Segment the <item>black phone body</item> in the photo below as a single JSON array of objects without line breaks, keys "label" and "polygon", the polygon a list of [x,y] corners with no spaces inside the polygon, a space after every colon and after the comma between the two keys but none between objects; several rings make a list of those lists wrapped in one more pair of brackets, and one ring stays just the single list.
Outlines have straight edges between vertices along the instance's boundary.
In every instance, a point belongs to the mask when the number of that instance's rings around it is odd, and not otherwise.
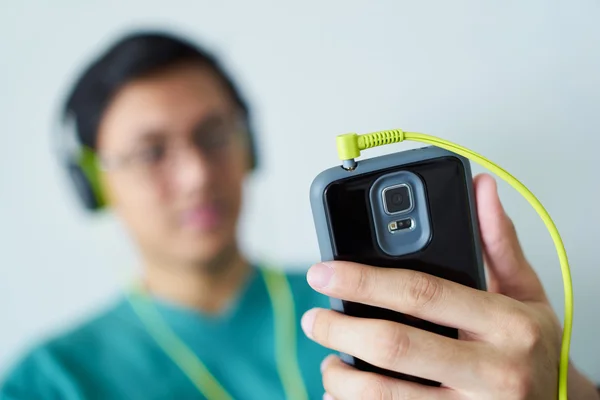
[{"label": "black phone body", "polygon": [[[477,218],[470,164],[467,159],[437,147],[426,147],[359,161],[355,169],[349,172],[340,166],[323,171],[315,178],[311,186],[311,205],[322,261],[340,260],[349,261],[385,268],[402,268],[420,271],[482,290],[487,288]],[[458,337],[457,330],[385,309],[333,298],[330,305],[333,309],[351,316],[391,320],[454,338]],[[343,360],[359,369],[430,385],[439,385],[439,383],[378,368],[352,356],[341,354]]]}]

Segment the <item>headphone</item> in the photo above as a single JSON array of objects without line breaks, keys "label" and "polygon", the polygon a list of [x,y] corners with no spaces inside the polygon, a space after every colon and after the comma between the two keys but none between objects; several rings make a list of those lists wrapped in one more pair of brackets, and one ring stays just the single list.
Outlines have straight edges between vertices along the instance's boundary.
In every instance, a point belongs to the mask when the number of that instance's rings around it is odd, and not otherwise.
[{"label": "headphone", "polygon": [[101,186],[100,175],[101,170],[99,161],[95,151],[87,146],[82,144],[77,134],[77,117],[74,111],[66,111],[54,130],[57,134],[56,148],[58,156],[60,162],[67,172],[68,178],[75,191],[81,205],[87,210],[92,212],[102,210],[106,205],[106,200]]},{"label": "headphone", "polygon": [[[82,144],[77,133],[77,114],[69,109],[64,115],[55,131],[59,137],[56,143],[59,160],[66,170],[69,179],[81,204],[87,211],[94,212],[100,211],[106,208],[107,204],[101,181],[101,163],[94,149]],[[250,122],[248,112],[245,103],[241,103],[246,122],[247,137],[250,154],[250,170],[254,171],[258,164],[255,135]]]}]

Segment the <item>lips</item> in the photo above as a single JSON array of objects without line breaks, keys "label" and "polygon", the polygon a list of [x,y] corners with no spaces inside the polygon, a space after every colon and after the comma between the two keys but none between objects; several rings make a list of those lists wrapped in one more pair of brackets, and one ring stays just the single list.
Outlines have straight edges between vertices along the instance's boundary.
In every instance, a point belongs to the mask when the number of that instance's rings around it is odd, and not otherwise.
[{"label": "lips", "polygon": [[184,228],[199,232],[208,232],[217,228],[221,225],[223,218],[223,214],[222,207],[220,207],[215,203],[211,204],[204,204],[190,208],[181,213],[181,221]]}]

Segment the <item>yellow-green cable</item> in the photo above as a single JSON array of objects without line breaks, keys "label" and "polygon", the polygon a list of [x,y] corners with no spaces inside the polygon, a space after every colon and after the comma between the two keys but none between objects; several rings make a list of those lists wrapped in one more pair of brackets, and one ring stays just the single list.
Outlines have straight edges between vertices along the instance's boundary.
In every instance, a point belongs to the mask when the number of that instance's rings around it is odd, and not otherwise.
[{"label": "yellow-green cable", "polygon": [[553,220],[541,203],[529,189],[516,178],[497,164],[471,150],[446,140],[432,136],[419,133],[407,132],[397,129],[371,133],[363,135],[358,135],[353,133],[338,136],[337,140],[339,157],[343,161],[352,160],[360,155],[360,151],[369,148],[409,140],[430,144],[458,154],[479,164],[491,171],[508,183],[526,198],[542,219],[552,237],[559,259],[562,273],[564,289],[564,301],[565,311],[558,384],[559,400],[567,400],[568,394],[568,380],[569,356],[573,319],[573,295],[572,282],[568,259],[564,245],[558,230]]},{"label": "yellow-green cable", "polygon": [[[308,400],[308,395],[301,373],[297,357],[297,344],[295,306],[293,295],[289,282],[284,273],[266,269],[260,269],[273,307],[276,365],[287,400]],[[137,288],[130,296],[130,303],[138,316],[156,342],[182,371],[207,400],[232,400],[233,398],[220,384],[204,364],[167,324],[152,303],[147,299],[141,288]]]},{"label": "yellow-green cable", "polygon": [[[164,321],[156,309],[148,304],[135,301],[129,301],[135,312],[139,317],[157,343],[183,372],[202,395],[209,400],[233,400],[233,397],[220,384],[198,357],[194,354],[191,351]],[[142,296],[138,288],[138,292],[132,295],[138,297]]]},{"label": "yellow-green cable", "polygon": [[275,330],[275,345],[277,366],[280,378],[285,391],[287,400],[308,400],[308,395],[302,377],[297,358],[297,347],[295,306],[291,288],[288,281],[283,273],[270,270],[264,270],[263,276],[271,301],[273,308]]}]

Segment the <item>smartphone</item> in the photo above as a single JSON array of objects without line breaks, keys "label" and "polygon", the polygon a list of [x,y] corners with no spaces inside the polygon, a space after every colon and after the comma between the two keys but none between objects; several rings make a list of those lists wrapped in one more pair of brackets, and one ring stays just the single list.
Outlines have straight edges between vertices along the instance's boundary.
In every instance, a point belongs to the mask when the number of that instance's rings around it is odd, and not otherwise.
[{"label": "smartphone", "polygon": [[[347,170],[339,166],[322,171],[312,182],[310,193],[311,207],[322,261],[342,260],[356,262],[383,268],[400,268],[420,271],[478,289],[486,290],[486,282],[475,203],[472,176],[469,160],[440,148],[430,146],[372,158],[359,161],[354,170]],[[330,298],[331,308],[339,312],[357,317],[391,320],[453,338],[459,337],[457,330],[390,310],[338,299]],[[378,368],[348,354],[340,354],[343,361],[359,369],[433,386],[441,383]]]}]

